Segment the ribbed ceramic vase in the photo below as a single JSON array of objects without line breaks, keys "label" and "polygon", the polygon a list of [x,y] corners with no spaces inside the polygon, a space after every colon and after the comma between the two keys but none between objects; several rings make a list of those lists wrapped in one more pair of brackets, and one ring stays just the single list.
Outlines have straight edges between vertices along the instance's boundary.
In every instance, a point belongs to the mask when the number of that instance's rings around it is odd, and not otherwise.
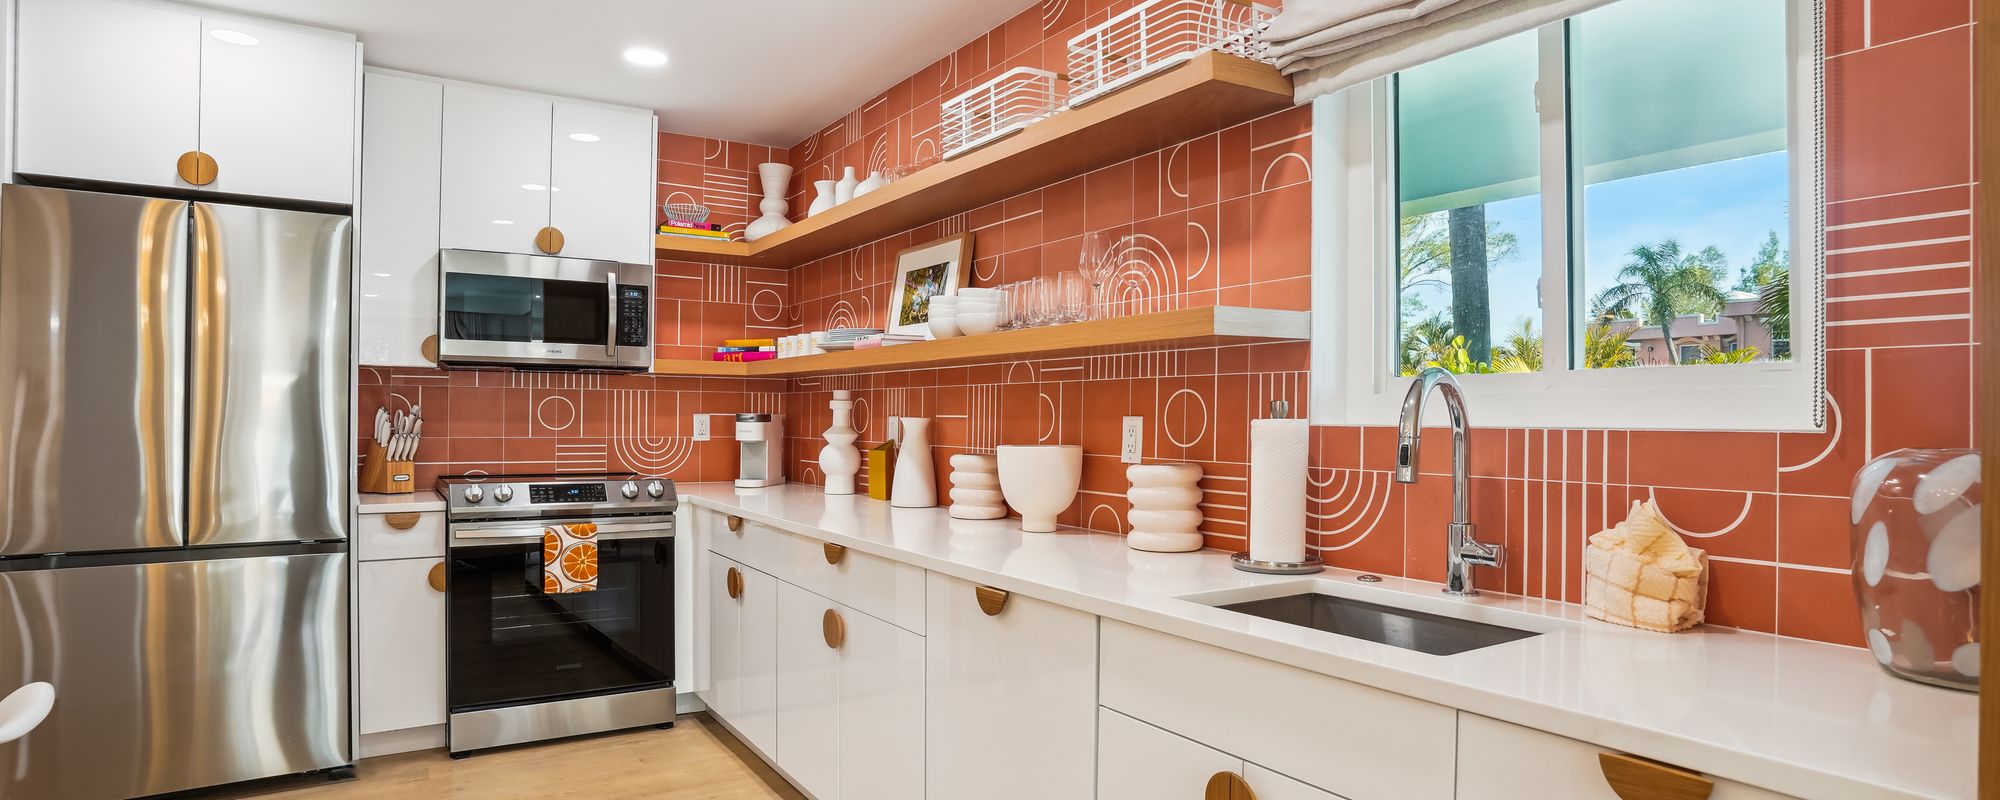
[{"label": "ribbed ceramic vase", "polygon": [[1134,464],[1126,469],[1131,486],[1126,496],[1131,507],[1127,518],[1131,528],[1126,538],[1127,545],[1133,549],[1157,552],[1188,552],[1201,549],[1204,540],[1198,530],[1203,518],[1199,505],[1203,494],[1198,486],[1203,470],[1196,464]]},{"label": "ribbed ceramic vase", "polygon": [[1852,571],[1867,646],[1880,665],[1891,674],[1919,682],[1969,691],[1977,690],[1980,655],[1977,590],[1980,582],[1980,506],[1983,499],[1978,451],[1959,449],[1904,449],[1879,456],[1858,472],[1853,485],[1851,511],[1854,563]]},{"label": "ribbed ceramic vase", "polygon": [[889,502],[892,506],[908,508],[928,508],[937,505],[936,480],[930,446],[928,427],[930,420],[926,418],[904,417],[901,421],[901,435]]},{"label": "ribbed ceramic vase", "polygon": [[952,518],[974,520],[997,519],[1006,516],[1007,510],[999,484],[996,456],[990,455],[960,453],[952,456],[950,460],[953,471],[950,476],[952,504],[948,512]]},{"label": "ribbed ceramic vase", "polygon": [[854,443],[859,436],[852,424],[853,398],[848,390],[835,390],[829,405],[832,417],[832,425],[822,434],[826,442],[819,455],[819,466],[825,481],[825,494],[846,495],[855,493],[855,479],[860,466],[860,454]]},{"label": "ribbed ceramic vase", "polygon": [[745,230],[745,240],[754,241],[789,226],[791,222],[786,215],[789,209],[785,194],[794,168],[785,163],[768,162],[757,165],[763,194],[758,206],[763,215],[750,223]]}]

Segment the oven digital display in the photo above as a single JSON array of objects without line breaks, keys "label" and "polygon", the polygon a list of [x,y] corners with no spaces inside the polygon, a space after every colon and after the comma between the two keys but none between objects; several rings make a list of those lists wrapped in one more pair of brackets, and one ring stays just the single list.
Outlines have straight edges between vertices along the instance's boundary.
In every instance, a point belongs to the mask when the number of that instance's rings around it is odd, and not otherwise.
[{"label": "oven digital display", "polygon": [[606,502],[607,496],[603,483],[590,483],[588,484],[531,484],[529,488],[530,500],[535,503]]}]

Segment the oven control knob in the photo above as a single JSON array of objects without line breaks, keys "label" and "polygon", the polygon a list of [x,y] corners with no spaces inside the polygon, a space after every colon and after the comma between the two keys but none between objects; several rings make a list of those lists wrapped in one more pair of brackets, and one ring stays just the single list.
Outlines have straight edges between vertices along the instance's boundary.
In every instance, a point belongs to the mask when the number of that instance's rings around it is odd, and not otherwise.
[{"label": "oven control knob", "polygon": [[650,482],[646,486],[646,492],[650,498],[660,498],[664,494],[665,488],[662,482],[655,480]]},{"label": "oven control knob", "polygon": [[463,496],[466,502],[475,504],[481,502],[484,497],[484,492],[482,488],[476,485],[466,487],[463,493]]},{"label": "oven control knob", "polygon": [[628,499],[636,498],[639,492],[639,485],[634,481],[627,480],[620,489],[621,495]]},{"label": "oven control knob", "polygon": [[511,486],[503,484],[496,487],[493,491],[493,495],[495,500],[501,503],[505,503],[510,501],[515,494]]}]

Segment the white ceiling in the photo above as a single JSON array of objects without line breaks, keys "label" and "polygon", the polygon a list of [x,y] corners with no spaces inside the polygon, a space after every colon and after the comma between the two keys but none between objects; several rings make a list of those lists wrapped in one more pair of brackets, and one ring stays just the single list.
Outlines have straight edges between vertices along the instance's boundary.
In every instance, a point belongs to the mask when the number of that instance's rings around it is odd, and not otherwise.
[{"label": "white ceiling", "polygon": [[[362,39],[366,64],[656,110],[664,130],[785,147],[792,146],[887,88],[1031,6],[1031,0],[493,0],[200,0],[202,5],[351,32]],[[631,46],[650,46],[670,54],[665,68],[641,68],[624,63],[620,54]]]}]

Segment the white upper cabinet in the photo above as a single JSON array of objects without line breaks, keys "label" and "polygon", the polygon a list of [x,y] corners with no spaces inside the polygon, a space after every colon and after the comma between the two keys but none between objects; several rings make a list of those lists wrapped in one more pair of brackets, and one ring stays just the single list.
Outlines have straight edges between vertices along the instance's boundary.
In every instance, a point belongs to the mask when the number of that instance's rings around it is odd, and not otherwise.
[{"label": "white upper cabinet", "polygon": [[654,161],[655,123],[650,113],[559,101],[554,104],[549,224],[561,232],[565,241],[561,255],[633,263],[652,262],[655,173],[649,166]]},{"label": "white upper cabinet", "polygon": [[176,7],[119,0],[19,0],[15,171],[27,174],[147,185],[192,188],[177,177],[176,163],[183,154],[199,148],[202,19],[194,12]]},{"label": "white upper cabinet", "polygon": [[444,87],[438,83],[371,71],[365,76],[359,245],[358,358],[365,365],[425,367],[434,364],[425,342],[436,334],[439,243],[440,130]]},{"label": "white upper cabinet", "polygon": [[200,150],[216,159],[217,171],[209,191],[344,204],[352,203],[357,55],[353,36],[282,24],[235,19],[202,19],[200,86]]},{"label": "white upper cabinet", "polygon": [[[351,35],[137,0],[20,0],[15,171],[26,174],[344,204],[352,202],[357,48]],[[213,171],[190,182],[178,167],[183,156],[202,153],[213,159]]]},{"label": "white upper cabinet", "polygon": [[444,92],[440,238],[445,248],[534,254],[537,232],[549,225],[552,100],[546,97],[458,84],[447,84]]}]

